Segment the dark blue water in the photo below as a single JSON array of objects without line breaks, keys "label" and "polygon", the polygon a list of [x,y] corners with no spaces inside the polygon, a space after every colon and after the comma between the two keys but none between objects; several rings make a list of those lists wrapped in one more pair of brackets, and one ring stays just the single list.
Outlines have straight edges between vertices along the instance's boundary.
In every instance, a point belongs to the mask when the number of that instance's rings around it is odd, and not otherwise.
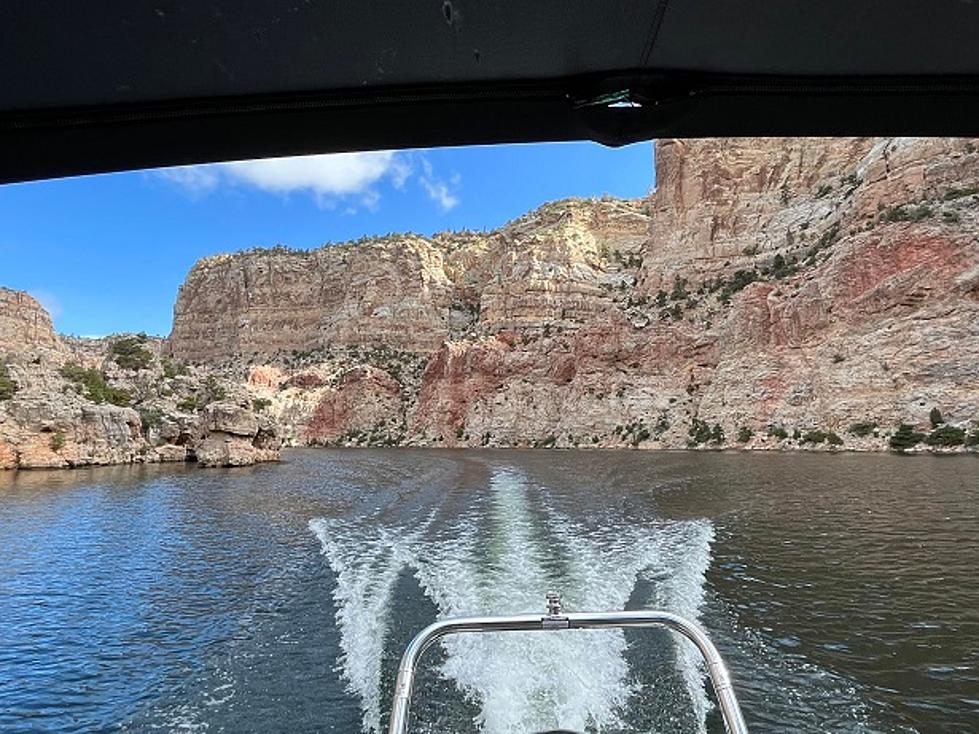
[{"label": "dark blue water", "polygon": [[[229,470],[182,467],[131,467],[0,475],[0,731],[63,731],[353,732],[383,726],[395,662],[409,636],[440,614],[537,610],[546,588],[558,586],[573,609],[662,606],[700,618],[727,658],[752,731],[920,732],[979,731],[979,462],[973,457],[935,457],[707,454],[701,453],[326,450],[289,452],[281,465]],[[492,639],[434,649],[418,695],[419,727],[426,731],[529,731],[537,724],[594,725],[605,731],[720,730],[697,665],[667,634],[590,636],[568,640]]]}]

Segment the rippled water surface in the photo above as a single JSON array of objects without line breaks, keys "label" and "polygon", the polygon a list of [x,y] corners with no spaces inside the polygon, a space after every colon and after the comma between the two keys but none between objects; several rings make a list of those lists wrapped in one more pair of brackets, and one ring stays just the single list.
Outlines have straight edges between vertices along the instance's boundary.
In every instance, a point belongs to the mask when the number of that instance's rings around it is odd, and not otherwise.
[{"label": "rippled water surface", "polygon": [[[972,457],[616,452],[386,450],[291,451],[282,464],[224,471],[182,467],[133,467],[0,475],[0,731],[350,732],[383,730],[397,658],[414,632],[441,615],[541,611],[545,590],[559,589],[571,610],[661,607],[701,620],[726,657],[749,725],[754,732],[979,732],[979,461]],[[430,650],[416,696],[416,731],[517,733],[558,725],[607,732],[722,731],[695,654],[664,631],[460,636]]]}]

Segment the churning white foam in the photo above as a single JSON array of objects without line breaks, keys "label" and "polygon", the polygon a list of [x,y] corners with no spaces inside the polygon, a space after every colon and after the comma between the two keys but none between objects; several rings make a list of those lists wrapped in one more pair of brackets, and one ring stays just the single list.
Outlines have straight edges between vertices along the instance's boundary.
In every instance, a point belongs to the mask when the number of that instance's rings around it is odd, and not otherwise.
[{"label": "churning white foam", "polygon": [[337,667],[347,681],[349,691],[360,697],[364,713],[363,730],[380,731],[381,694],[380,689],[382,661],[389,620],[386,613],[399,572],[411,563],[415,546],[425,528],[407,532],[382,526],[352,526],[315,518],[308,525],[317,536],[337,578],[333,596],[336,606],[336,621],[340,634],[341,653]]},{"label": "churning white foam", "polygon": [[[681,524],[673,527],[673,532],[677,534],[676,542],[663,546],[657,569],[650,565],[640,573],[649,580],[655,573],[655,583],[651,583],[652,597],[646,601],[649,607],[667,609],[688,619],[698,620],[704,601],[704,579],[711,560],[710,548],[714,538],[713,526],[707,522]],[[700,729],[704,731],[710,704],[705,689],[705,668],[703,658],[692,642],[677,634],[670,636],[676,648],[678,662]]]},{"label": "churning white foam", "polygon": [[[713,527],[706,521],[658,523],[643,527],[627,524],[589,531],[554,509],[542,498],[537,513],[531,503],[526,479],[512,470],[499,470],[492,476],[488,517],[468,517],[436,534],[423,529],[357,526],[321,519],[310,522],[338,579],[334,595],[343,652],[338,663],[349,689],[362,698],[364,731],[381,731],[380,677],[392,590],[402,568],[413,568],[418,582],[442,616],[541,612],[545,591],[559,590],[567,610],[622,610],[629,601],[641,573],[655,580],[653,605],[696,619],[703,601],[704,574],[709,564]],[[476,723],[486,734],[514,734],[553,728],[607,730],[623,726],[623,716],[635,692],[625,655],[627,641],[622,631],[580,631],[563,633],[463,634],[442,640],[447,656],[440,672],[480,706]],[[678,643],[677,657],[701,730],[709,707],[697,653],[685,643]]]}]

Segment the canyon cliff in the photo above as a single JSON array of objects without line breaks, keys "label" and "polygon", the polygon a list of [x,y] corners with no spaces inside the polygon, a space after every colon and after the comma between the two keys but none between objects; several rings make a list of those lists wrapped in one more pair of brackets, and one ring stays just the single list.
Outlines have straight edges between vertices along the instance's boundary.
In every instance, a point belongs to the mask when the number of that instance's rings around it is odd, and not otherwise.
[{"label": "canyon cliff", "polygon": [[753,139],[662,141],[656,146],[657,188],[646,200],[570,200],[551,203],[495,231],[393,236],[299,252],[277,249],[208,258],[193,268],[178,297],[170,346],[175,360],[238,367],[254,395],[267,401],[291,443],[507,446],[691,447],[701,446],[885,449],[900,426],[923,446],[943,447],[967,444],[979,411],[979,153],[971,140],[864,139]]},{"label": "canyon cliff", "polygon": [[[178,293],[170,339],[149,344],[154,357],[144,376],[121,369],[112,356],[119,338],[91,344],[54,336],[48,316],[27,295],[8,292],[0,302],[0,356],[15,381],[35,397],[25,418],[22,389],[0,404],[0,466],[12,450],[23,466],[38,465],[36,442],[51,422],[39,405],[73,410],[70,464],[93,442],[132,456],[184,457],[187,445],[217,463],[236,463],[201,435],[234,436],[220,426],[241,425],[240,442],[260,454],[281,438],[289,445],[361,445],[805,449],[973,450],[979,442],[979,152],[971,139],[751,139],[660,141],[656,147],[656,190],[646,198],[554,201],[494,231],[391,235],[299,252],[280,247],[205,258],[195,265]],[[65,363],[89,364],[132,394],[135,408],[92,407],[65,385]],[[226,415],[235,405],[250,417]],[[90,436],[86,421],[102,426]]]}]

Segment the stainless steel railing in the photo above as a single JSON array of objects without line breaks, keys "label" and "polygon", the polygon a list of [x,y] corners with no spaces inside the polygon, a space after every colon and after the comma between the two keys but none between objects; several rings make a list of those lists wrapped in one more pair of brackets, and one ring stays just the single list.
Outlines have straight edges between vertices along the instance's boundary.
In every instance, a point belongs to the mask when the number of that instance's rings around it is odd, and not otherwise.
[{"label": "stainless steel railing", "polygon": [[715,646],[699,626],[677,615],[662,611],[633,611],[586,613],[563,613],[558,596],[548,593],[548,613],[544,615],[523,615],[492,617],[477,617],[448,619],[433,623],[416,635],[406,649],[401,661],[395,687],[394,699],[388,734],[407,734],[410,705],[416,669],[425,650],[440,638],[454,634],[480,632],[537,631],[651,627],[666,627],[679,633],[693,642],[707,663],[707,671],[713,686],[727,731],[731,734],[747,734],[747,728],[731,683],[727,668]]}]

